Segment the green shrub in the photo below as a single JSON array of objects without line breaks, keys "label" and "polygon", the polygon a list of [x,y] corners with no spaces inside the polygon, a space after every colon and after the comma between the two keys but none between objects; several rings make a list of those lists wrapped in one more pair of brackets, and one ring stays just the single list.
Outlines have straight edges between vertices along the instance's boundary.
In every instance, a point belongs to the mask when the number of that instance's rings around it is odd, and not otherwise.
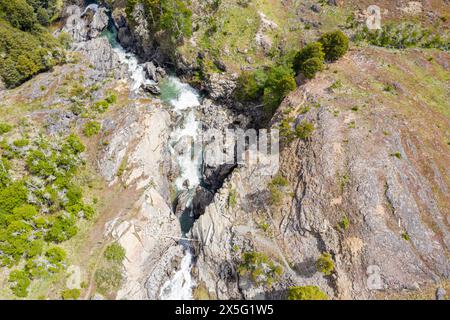
[{"label": "green shrub", "polygon": [[408,233],[407,232],[403,232],[402,234],[402,238],[407,241],[410,241],[410,237]]},{"label": "green shrub", "polygon": [[81,293],[79,289],[67,289],[61,292],[61,298],[64,300],[78,300],[80,297]]},{"label": "green shrub", "polygon": [[28,191],[23,181],[17,181],[4,188],[0,189],[0,213],[11,213],[14,208],[21,206],[26,203],[28,196]]},{"label": "green shrub", "polygon": [[5,187],[10,183],[10,177],[9,173],[10,165],[9,161],[5,158],[4,157],[0,157],[0,190]]},{"label": "green shrub", "polygon": [[60,243],[67,240],[71,238],[77,234],[78,230],[76,226],[76,220],[72,217],[65,215],[58,215],[54,220],[50,228],[47,232],[45,236],[45,240],[51,242]]},{"label": "green shrub", "polygon": [[332,258],[331,254],[324,252],[326,253],[322,253],[322,254],[317,261],[317,267],[320,272],[327,276],[332,274],[334,271],[334,262]]},{"label": "green shrub", "polygon": [[53,247],[49,249],[48,249],[45,255],[47,259],[49,264],[48,267],[49,272],[54,273],[56,273],[62,270],[64,266],[64,261],[66,258],[66,252],[62,249],[58,247]]},{"label": "green shrub", "polygon": [[0,123],[0,135],[10,132],[12,128],[12,126],[6,123]]},{"label": "green shrub", "polygon": [[294,62],[294,67],[297,72],[301,71],[301,68],[304,63],[308,60],[312,58],[316,58],[319,60],[323,62],[325,58],[325,54],[323,50],[322,44],[319,42],[312,42],[308,44],[303,48],[295,55]]},{"label": "green shrub", "polygon": [[267,115],[271,116],[275,111],[287,94],[296,88],[296,83],[293,70],[289,66],[282,65],[271,68],[267,75],[267,79],[265,85],[263,97],[264,107]]},{"label": "green shrub", "polygon": [[125,250],[121,245],[117,243],[113,243],[107,247],[104,253],[105,258],[110,261],[118,263],[122,263],[126,255],[126,251]]},{"label": "green shrub", "polygon": [[316,73],[322,71],[324,68],[323,60],[321,60],[318,58],[310,58],[303,63],[300,68],[300,72],[308,79],[312,79],[315,77]]},{"label": "green shrub", "polygon": [[339,225],[339,226],[343,231],[347,231],[350,225],[350,221],[348,217],[346,216],[344,216],[341,221],[340,221],[338,225]]},{"label": "green shrub", "polygon": [[349,48],[349,39],[342,31],[338,30],[336,31],[327,33],[322,35],[319,41],[322,44],[326,59],[329,61],[336,61],[341,57],[345,55]]},{"label": "green shrub", "polygon": [[257,252],[245,252],[242,256],[242,260],[240,265],[238,267],[238,271],[241,276],[248,275],[256,284],[260,285],[264,285],[271,286],[273,282],[277,280],[281,276],[282,272],[282,268],[269,259],[267,255],[263,253]]},{"label": "green shrub", "polygon": [[262,82],[258,81],[257,74],[258,73],[246,71],[241,73],[237,81],[237,85],[235,93],[236,98],[240,100],[247,101],[257,100],[262,95],[265,81],[265,78]]},{"label": "green shrub", "polygon": [[115,94],[110,94],[105,100],[107,103],[112,104],[116,103],[117,101],[117,95]]},{"label": "green shrub", "polygon": [[21,270],[15,270],[10,273],[9,277],[9,281],[11,284],[11,289],[16,296],[19,297],[23,298],[27,296],[28,294],[28,288],[30,284],[30,280],[27,273],[25,271]]},{"label": "green shrub", "polygon": [[29,145],[29,143],[30,143],[28,139],[18,139],[20,140],[15,140],[13,143],[14,146],[18,148],[22,148]]},{"label": "green shrub", "polygon": [[65,142],[66,142],[67,146],[76,154],[80,153],[85,151],[85,147],[82,142],[80,138],[73,134],[69,135]]},{"label": "green shrub", "polygon": [[228,196],[228,207],[233,208],[237,205],[237,193],[235,189],[231,189]]},{"label": "green shrub", "polygon": [[95,281],[98,291],[103,294],[108,294],[117,289],[121,286],[123,279],[121,270],[119,266],[112,266],[108,268],[101,268],[95,271]]},{"label": "green shrub", "polygon": [[288,180],[281,175],[276,175],[271,181],[268,186],[268,188],[270,196],[270,204],[276,206],[281,204],[283,197],[284,194],[281,189],[288,186],[289,184]]},{"label": "green shrub", "polygon": [[89,122],[88,122],[84,125],[83,132],[86,137],[90,137],[99,133],[101,128],[101,124],[95,121],[91,121]]},{"label": "green shrub", "polygon": [[306,120],[303,120],[300,124],[296,126],[295,130],[295,134],[297,138],[304,140],[310,138],[314,130],[314,125],[310,122]]},{"label": "green shrub", "polygon": [[327,295],[323,292],[321,291],[319,287],[315,286],[301,286],[299,287],[290,287],[288,290],[288,300],[327,300],[329,299]]}]

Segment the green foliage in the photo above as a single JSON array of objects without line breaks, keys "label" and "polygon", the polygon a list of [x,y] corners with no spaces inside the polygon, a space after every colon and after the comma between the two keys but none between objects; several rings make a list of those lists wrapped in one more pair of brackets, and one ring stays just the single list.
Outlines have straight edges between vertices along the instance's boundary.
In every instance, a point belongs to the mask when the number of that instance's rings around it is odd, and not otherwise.
[{"label": "green foliage", "polygon": [[137,3],[143,3],[151,35],[164,30],[168,35],[172,42],[176,43],[180,41],[184,38],[192,36],[192,20],[191,22],[192,13],[187,4],[186,1],[180,0],[127,0],[126,7],[126,14],[131,19],[133,10]]},{"label": "green foliage", "polygon": [[349,39],[342,31],[338,30],[336,31],[323,34],[319,40],[323,47],[325,54],[325,58],[329,61],[336,61],[341,57],[345,55],[349,48]]},{"label": "green foliage", "polygon": [[238,100],[249,101],[255,100],[259,99],[262,95],[264,91],[264,86],[267,79],[265,72],[261,70],[258,70],[253,72],[246,71],[241,73],[237,81],[237,88],[235,92],[235,95]]},{"label": "green foliage", "polygon": [[270,204],[276,206],[281,204],[283,198],[283,194],[282,189],[287,187],[289,184],[288,180],[281,175],[276,175],[271,181],[268,186],[268,188],[270,196]]},{"label": "green foliage", "polygon": [[394,85],[390,83],[386,84],[383,88],[383,90],[386,92],[392,93],[395,93],[396,89]]},{"label": "green foliage", "polygon": [[18,139],[20,140],[15,140],[13,143],[14,146],[18,148],[22,148],[29,145],[29,143],[30,143],[28,139]]},{"label": "green foliage", "polygon": [[314,78],[315,74],[320,71],[322,71],[324,67],[323,63],[324,63],[325,54],[323,50],[322,44],[318,42],[313,42],[308,44],[301,50],[296,54],[294,61],[294,67],[296,71],[303,74],[306,78],[310,79]]},{"label": "green foliage", "polygon": [[78,154],[85,151],[85,147],[79,137],[73,134],[70,134],[66,140],[67,146],[76,154]]},{"label": "green foliage", "polygon": [[323,70],[324,68],[323,60],[321,60],[318,58],[310,58],[303,63],[300,68],[300,72],[308,79],[313,79],[317,73]]},{"label": "green foliage", "polygon": [[45,241],[51,242],[60,243],[67,240],[71,238],[77,234],[78,230],[76,226],[76,219],[69,215],[65,214],[61,214],[54,218],[50,228],[47,232],[45,236]]},{"label": "green foliage", "polygon": [[98,291],[103,294],[108,294],[115,290],[119,288],[123,280],[122,272],[119,266],[115,265],[114,266],[102,268],[96,270],[95,275],[95,281]]},{"label": "green foliage", "polygon": [[402,238],[407,241],[410,241],[410,237],[408,233],[407,232],[403,232],[402,234]]},{"label": "green foliage", "polygon": [[0,76],[7,87],[15,87],[40,72],[48,70],[57,64],[63,61],[64,56],[62,51],[60,50],[58,40],[54,38],[46,31],[40,28],[32,32],[25,31],[15,28],[5,21],[0,18],[0,52],[4,52],[7,56],[0,60]]},{"label": "green foliage", "polygon": [[315,286],[301,286],[299,287],[290,287],[288,290],[288,300],[327,300],[329,299],[327,295],[323,292],[321,291],[319,287]]},{"label": "green foliage", "polygon": [[347,231],[350,225],[350,221],[348,217],[346,216],[344,216],[341,220],[338,225],[343,231]]},{"label": "green foliage", "polygon": [[10,165],[9,160],[3,157],[0,157],[0,190],[5,187],[10,183],[10,177],[9,173]]},{"label": "green foliage", "polygon": [[331,254],[324,252],[326,253],[322,253],[322,254],[317,261],[317,267],[320,272],[327,276],[332,274],[334,271],[335,265],[334,267],[334,262],[332,258]]},{"label": "green foliage", "polygon": [[359,31],[355,37],[355,41],[359,42],[364,41],[376,46],[391,48],[402,49],[413,47],[430,48],[435,48],[448,51],[450,48],[450,38],[448,33],[443,32],[441,33],[425,28],[418,23],[414,22],[409,22],[397,23],[393,22],[393,23],[384,24],[381,30],[370,30],[366,27]]},{"label": "green foliage", "polygon": [[48,269],[51,273],[55,273],[61,271],[64,266],[64,261],[66,257],[66,252],[62,249],[58,247],[52,247],[45,253],[45,257],[47,258],[49,265],[48,264]]},{"label": "green foliage", "polygon": [[9,22],[14,28],[17,28],[23,31],[29,31],[33,29],[38,22],[33,7],[28,4],[26,0],[0,0],[0,18],[2,18]]},{"label": "green foliage", "polygon": [[95,121],[89,121],[84,125],[83,132],[86,137],[90,137],[99,133],[101,128],[101,124]]},{"label": "green foliage", "polygon": [[281,66],[276,66],[270,69],[267,75],[267,79],[265,83],[264,93],[263,96],[264,108],[267,114],[271,116],[275,111],[284,98],[288,93],[296,88],[296,83],[293,70],[289,67],[284,65],[279,65]]},{"label": "green foliage", "polygon": [[18,181],[11,184],[4,188],[0,189],[0,214],[5,214],[12,213],[13,209],[17,207],[21,206],[27,202],[28,191],[23,181]]},{"label": "green foliage", "polygon": [[78,300],[80,297],[81,293],[79,289],[67,289],[61,292],[61,298],[64,300]]},{"label": "green foliage", "polygon": [[270,260],[266,254],[258,252],[245,252],[242,256],[242,261],[238,267],[238,271],[241,276],[249,275],[252,280],[258,285],[263,285],[270,286],[281,276],[282,272],[282,267]]},{"label": "green foliage", "polygon": [[122,263],[126,255],[125,249],[119,244],[117,243],[113,243],[107,247],[104,253],[105,258],[109,261],[115,262],[118,263]]},{"label": "green foliage", "polygon": [[295,134],[297,138],[304,140],[310,138],[314,130],[314,125],[310,122],[306,120],[303,120],[300,124],[296,126],[295,130]]},{"label": "green foliage", "polygon": [[397,153],[392,153],[391,155],[392,157],[396,157],[398,159],[402,159],[402,156],[400,152],[395,152]]},{"label": "green foliage", "polygon": [[235,189],[231,189],[228,196],[228,207],[233,208],[237,205],[237,193]]},{"label": "green foliage", "polygon": [[19,297],[23,298],[27,296],[28,294],[28,288],[30,284],[30,280],[27,273],[25,271],[21,270],[15,270],[10,273],[9,277],[9,281],[11,284],[11,289],[16,296]]},{"label": "green foliage", "polygon": [[0,135],[7,133],[12,130],[12,126],[6,123],[0,123]]},{"label": "green foliage", "polygon": [[117,95],[115,94],[111,94],[108,96],[103,100],[102,100],[95,102],[92,108],[96,111],[100,113],[102,113],[106,112],[110,105],[111,105],[117,102]]},{"label": "green foliage", "polygon": [[298,70],[305,61],[312,58],[318,58],[318,59],[323,61],[325,58],[325,53],[324,53],[322,44],[319,42],[312,42],[310,43],[309,43],[303,48],[295,55],[294,66],[297,70]]},{"label": "green foliage", "polygon": [[[0,265],[11,268],[15,265],[25,266],[20,275],[26,274],[26,281],[15,275],[11,288],[16,295],[24,296],[30,280],[46,276],[60,272],[65,266],[66,253],[59,247],[48,248],[47,242],[60,243],[73,237],[77,232],[77,218],[83,218],[89,219],[94,213],[94,209],[83,202],[83,196],[82,189],[71,182],[76,170],[82,163],[80,154],[85,148],[78,137],[70,134],[67,138],[49,142],[43,135],[32,141],[25,141],[17,140],[13,143],[16,147],[29,146],[20,151],[21,159],[26,166],[26,171],[20,173],[21,178],[11,181],[9,174],[11,167],[8,160],[4,157],[0,157]],[[3,140],[1,147],[3,152],[8,149],[9,144]],[[19,176],[19,172],[13,172],[15,177]]]}]

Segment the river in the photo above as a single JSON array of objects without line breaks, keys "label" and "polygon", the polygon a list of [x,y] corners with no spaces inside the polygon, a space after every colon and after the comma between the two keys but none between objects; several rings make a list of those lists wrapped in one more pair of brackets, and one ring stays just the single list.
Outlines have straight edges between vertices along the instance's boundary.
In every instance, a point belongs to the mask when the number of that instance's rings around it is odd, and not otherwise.
[{"label": "river", "polygon": [[[177,194],[187,193],[186,208],[180,219],[180,234],[183,238],[192,226],[194,213],[192,207],[192,202],[195,192],[201,182],[202,152],[192,152],[192,146],[198,143],[201,127],[197,115],[197,110],[201,103],[200,94],[193,88],[187,84],[183,83],[175,76],[169,76],[159,84],[161,91],[161,100],[173,109],[178,119],[171,134],[169,143],[171,155],[176,158],[179,166],[179,175],[173,183]],[[191,275],[193,260],[192,249],[187,241],[181,241],[185,254],[181,261],[179,270],[166,282],[162,285],[159,296],[163,300],[193,300],[192,290],[195,284]],[[136,93],[144,84],[154,84],[154,82],[146,78],[145,72],[136,55],[125,50],[117,41],[117,31],[111,22],[107,31],[102,34],[108,38],[114,50],[117,54],[122,64],[126,65],[131,81],[130,90]]]}]

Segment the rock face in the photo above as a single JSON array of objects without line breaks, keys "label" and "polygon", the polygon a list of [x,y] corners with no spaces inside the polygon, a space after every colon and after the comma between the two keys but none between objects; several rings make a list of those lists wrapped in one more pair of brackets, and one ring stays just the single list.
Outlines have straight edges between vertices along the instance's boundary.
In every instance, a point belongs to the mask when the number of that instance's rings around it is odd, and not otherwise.
[{"label": "rock face", "polygon": [[[197,281],[209,290],[209,296],[221,299],[240,298],[284,298],[288,287],[296,285],[317,285],[333,299],[369,299],[396,292],[415,291],[448,281],[450,274],[450,266],[448,257],[450,235],[447,224],[448,194],[447,173],[437,166],[437,162],[449,163],[449,154],[438,148],[438,157],[431,158],[424,151],[424,140],[416,139],[417,131],[388,108],[392,100],[382,105],[372,104],[369,112],[340,109],[348,106],[349,95],[357,86],[340,95],[329,89],[334,82],[327,78],[319,78],[304,85],[286,99],[273,121],[274,129],[286,115],[294,115],[293,127],[307,120],[316,126],[312,137],[284,145],[281,155],[280,173],[289,181],[289,186],[282,189],[282,201],[277,205],[270,205],[272,195],[268,185],[273,176],[263,174],[265,169],[241,166],[235,170],[192,229],[192,236],[199,240],[197,266]],[[237,272],[244,252],[261,251],[282,265],[283,274],[273,288],[257,284]],[[354,53],[338,66],[339,73],[352,73],[352,81],[363,83],[368,70],[376,65],[371,55]],[[327,277],[317,270],[316,261],[324,251],[330,253],[335,265],[333,274]],[[366,71],[356,78],[351,67]],[[401,86],[406,93],[398,93],[407,95],[409,85],[403,82]],[[348,228],[341,225],[345,216],[350,222]],[[321,106],[315,108],[307,106],[314,105],[321,100]],[[426,176],[422,172],[434,172]],[[305,107],[306,112],[297,112]],[[442,289],[437,296],[442,298]]]},{"label": "rock face", "polygon": [[169,136],[170,117],[168,113],[156,105],[149,106],[135,106],[122,111],[121,116],[117,118],[109,144],[99,161],[99,165],[105,178],[113,184],[120,182],[142,194],[132,207],[109,224],[106,235],[110,235],[126,249],[126,258],[124,264],[124,285],[117,294],[117,299],[157,299],[160,287],[169,277],[173,262],[181,259],[183,253],[182,247],[177,245],[176,241],[180,234],[180,228],[179,221],[168,205],[169,183],[165,163],[168,163],[166,146]]},{"label": "rock face", "polygon": [[103,30],[107,27],[109,19],[108,15],[106,13],[106,8],[99,8],[95,5],[90,5],[83,11],[77,5],[73,5],[66,8],[66,15],[67,17],[65,25],[62,31],[68,33],[72,38],[76,42],[86,41],[98,37]]},{"label": "rock face", "polygon": [[74,44],[74,50],[84,53],[85,57],[89,60],[92,66],[97,70],[101,71],[105,75],[111,72],[117,75],[122,74],[126,71],[126,67],[121,64],[119,58],[112,48],[108,41],[107,37],[100,37],[87,41]]}]

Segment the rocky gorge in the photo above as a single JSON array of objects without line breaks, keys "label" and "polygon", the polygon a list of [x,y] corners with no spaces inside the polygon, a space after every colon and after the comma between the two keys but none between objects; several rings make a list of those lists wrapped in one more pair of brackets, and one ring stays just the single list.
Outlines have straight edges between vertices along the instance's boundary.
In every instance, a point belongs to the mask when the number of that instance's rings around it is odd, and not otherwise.
[{"label": "rocky gorge", "polygon": [[[128,15],[122,2],[75,3],[64,5],[61,24],[53,35],[69,34],[72,40],[67,63],[39,75],[15,89],[0,91],[1,100],[11,103],[19,98],[36,108],[22,116],[35,128],[31,135],[39,136],[38,128],[53,137],[84,129],[90,115],[78,105],[100,106],[113,92],[118,98],[106,111],[95,115],[100,127],[98,135],[86,140],[85,159],[90,170],[83,179],[91,181],[92,198],[98,198],[98,215],[69,250],[72,255],[63,286],[82,291],[82,299],[224,299],[286,299],[290,287],[317,286],[331,299],[386,299],[402,297],[444,298],[449,287],[450,269],[449,256],[450,236],[448,224],[450,182],[448,141],[448,73],[450,57],[445,51],[392,51],[375,47],[354,47],[341,60],[331,64],[311,81],[298,80],[299,87],[287,95],[270,120],[265,117],[261,104],[238,102],[232,94],[238,85],[238,71],[221,60],[213,61],[212,73],[197,75],[211,52],[193,57],[182,51],[173,52],[161,34],[151,34],[143,4],[138,3]],[[209,130],[256,129],[280,130],[280,151],[270,156],[254,151],[261,161],[254,163],[238,162],[239,154],[230,162],[205,157],[214,145],[202,135]],[[115,243],[124,249],[124,258],[120,268],[120,280],[112,289],[102,290],[96,273],[107,264],[102,257],[108,245]],[[263,13],[257,12],[261,23],[256,31],[258,47],[268,55],[273,44],[269,35],[280,26]],[[290,131],[307,122],[313,125],[313,132],[305,138],[294,138]],[[324,255],[332,260],[333,270],[328,273],[321,272],[316,264]],[[236,139],[224,140],[223,151],[236,148]],[[189,42],[195,49],[200,40],[194,36]],[[246,57],[247,64],[252,68],[254,57]]]}]

